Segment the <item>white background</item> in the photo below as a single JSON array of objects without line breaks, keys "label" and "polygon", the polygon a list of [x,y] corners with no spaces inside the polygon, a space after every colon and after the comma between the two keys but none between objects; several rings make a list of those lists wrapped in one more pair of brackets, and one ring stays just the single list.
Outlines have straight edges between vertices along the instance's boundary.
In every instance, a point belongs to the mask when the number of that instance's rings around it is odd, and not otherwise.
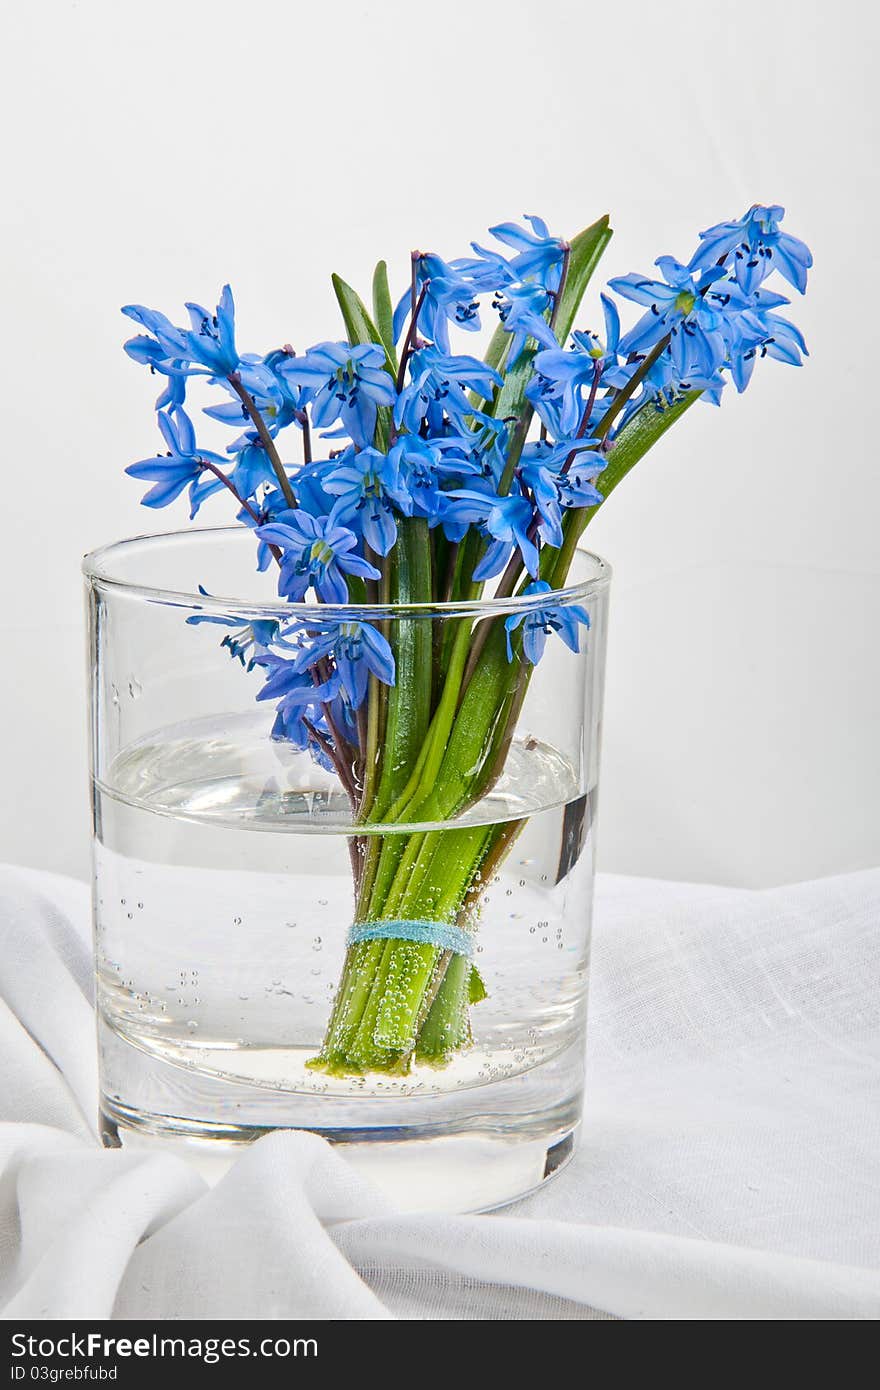
[{"label": "white background", "polygon": [[[176,315],[185,298],[210,302],[227,278],[236,289],[243,349],[337,336],[331,270],[364,287],[380,254],[404,276],[411,246],[457,255],[492,222],[539,210],[558,232],[573,232],[607,209],[617,230],[603,271],[646,270],[661,251],[688,259],[697,230],[760,201],[786,204],[789,227],[812,244],[816,262],[809,298],[794,307],[813,354],[801,372],[765,362],[747,396],[693,410],[623,485],[590,529],[591,543],[615,565],[600,842],[604,869],[757,886],[880,863],[880,744],[876,731],[880,463],[876,449],[877,19],[853,0],[729,6],[448,0],[443,5],[152,0],[149,5],[43,0],[6,17],[0,86],[4,140],[2,259],[2,768],[0,859],[81,874],[88,870],[84,686],[79,558],[89,547],[153,527],[122,467],[157,448],[151,409],[156,387],[119,350],[127,327],[117,307],[134,299]],[[169,529],[185,520],[184,504],[158,517]]]}]

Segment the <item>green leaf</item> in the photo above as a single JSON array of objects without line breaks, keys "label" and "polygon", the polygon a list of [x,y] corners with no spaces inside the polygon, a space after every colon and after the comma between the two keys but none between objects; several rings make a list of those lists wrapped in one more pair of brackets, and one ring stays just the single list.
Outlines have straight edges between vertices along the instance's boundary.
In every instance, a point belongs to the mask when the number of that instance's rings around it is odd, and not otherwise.
[{"label": "green leaf", "polygon": [[494,332],[484,357],[485,362],[491,367],[500,371],[506,357],[513,336],[499,325]]},{"label": "green leaf", "polygon": [[612,492],[635,465],[663,435],[698,399],[701,393],[693,390],[673,405],[659,411],[652,400],[641,406],[619,432],[608,456],[608,463],[596,482],[604,500],[593,508],[569,510],[563,523],[564,535],[563,544],[557,552],[545,546],[541,559],[541,576],[555,588],[563,588],[581,534]]},{"label": "green leaf", "polygon": [[484,982],[479,972],[476,967],[472,965],[470,971],[468,983],[468,1000],[470,1004],[477,1004],[489,996]]},{"label": "green leaf", "polygon": [[[603,496],[603,503],[631,469],[662,436],[690,407],[699,398],[701,391],[691,391],[676,403],[661,410],[650,401],[641,406],[619,432],[609,453],[607,465],[597,480],[597,485]],[[599,509],[592,508],[588,519]]]},{"label": "green leaf", "polygon": [[372,285],[372,296],[373,318],[380,336],[379,340],[386,349],[386,353],[395,373],[397,369],[397,360],[394,342],[393,325],[393,308],[388,280],[387,265],[383,259],[377,263],[373,276]]},{"label": "green leaf", "polygon": [[363,302],[354,289],[334,273],[331,278],[333,286],[341,311],[349,343],[353,346],[370,343],[382,346],[386,354],[386,369],[394,377],[396,369],[388,353],[387,347],[377,327]]},{"label": "green leaf", "polygon": [[358,576],[346,575],[349,591],[349,603],[357,605],[363,605],[367,603],[367,595],[366,584],[364,580]]},{"label": "green leaf", "polygon": [[564,344],[571,330],[583,296],[597,265],[613,234],[607,214],[589,227],[580,232],[571,242],[568,272],[556,321],[555,331],[559,342]]}]

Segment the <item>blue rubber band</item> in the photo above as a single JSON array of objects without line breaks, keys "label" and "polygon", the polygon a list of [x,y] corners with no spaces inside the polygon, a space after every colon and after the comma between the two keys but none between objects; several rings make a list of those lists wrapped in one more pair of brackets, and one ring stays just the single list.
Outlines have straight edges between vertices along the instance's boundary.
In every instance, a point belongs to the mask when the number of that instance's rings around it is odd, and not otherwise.
[{"label": "blue rubber band", "polygon": [[435,946],[468,958],[472,955],[474,942],[471,934],[453,925],[423,920],[388,920],[357,923],[351,927],[348,937],[348,945],[364,941],[398,939]]}]

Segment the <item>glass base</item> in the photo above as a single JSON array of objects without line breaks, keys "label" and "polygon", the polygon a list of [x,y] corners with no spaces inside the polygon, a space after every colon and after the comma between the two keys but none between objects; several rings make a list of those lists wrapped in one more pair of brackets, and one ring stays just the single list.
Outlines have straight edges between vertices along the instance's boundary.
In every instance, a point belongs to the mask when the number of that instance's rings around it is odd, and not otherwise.
[{"label": "glass base", "polygon": [[[220,1180],[244,1145],[276,1130],[303,1130],[318,1134],[339,1147],[340,1154],[389,1197],[397,1210],[463,1213],[491,1210],[522,1198],[562,1170],[574,1153],[580,1118],[583,1065],[582,1047],[568,1048],[519,1075],[445,1094],[347,1097],[311,1094],[237,1082],[150,1055],[102,1023],[99,1029],[104,1087],[100,1105],[101,1139],[106,1147],[172,1151],[192,1162],[209,1182]],[[125,1083],[109,1095],[108,1082],[112,1078]]]},{"label": "glass base", "polygon": [[[543,1141],[511,1141],[484,1136],[368,1141],[359,1130],[350,1138],[338,1131],[329,1136],[343,1157],[393,1201],[396,1210],[404,1212],[428,1211],[464,1214],[491,1211],[525,1198],[563,1170],[575,1155],[579,1126],[549,1146]],[[105,1108],[99,1113],[103,1146],[155,1152],[157,1144],[192,1163],[210,1183],[219,1181],[237,1157],[242,1145],[272,1130],[253,1131],[248,1138],[233,1140],[203,1132],[186,1136],[163,1117],[123,1114]]]}]

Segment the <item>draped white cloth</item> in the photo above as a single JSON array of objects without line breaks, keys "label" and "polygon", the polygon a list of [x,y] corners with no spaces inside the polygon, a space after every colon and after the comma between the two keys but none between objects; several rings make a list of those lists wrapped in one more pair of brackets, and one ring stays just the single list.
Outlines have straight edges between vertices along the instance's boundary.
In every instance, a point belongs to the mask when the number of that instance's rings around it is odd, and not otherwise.
[{"label": "draped white cloth", "polygon": [[589,1090],[583,1140],[574,1164],[539,1194],[501,1214],[463,1217],[400,1214],[328,1145],[311,1135],[272,1134],[247,1149],[213,1188],[189,1162],[163,1149],[101,1151],[93,1127],[96,1091],[87,895],[84,884],[11,868],[0,872],[0,1298],[5,1318],[651,1319],[874,1319],[880,1314],[880,1087],[880,870],[761,892],[608,877],[600,878],[591,993]]}]

